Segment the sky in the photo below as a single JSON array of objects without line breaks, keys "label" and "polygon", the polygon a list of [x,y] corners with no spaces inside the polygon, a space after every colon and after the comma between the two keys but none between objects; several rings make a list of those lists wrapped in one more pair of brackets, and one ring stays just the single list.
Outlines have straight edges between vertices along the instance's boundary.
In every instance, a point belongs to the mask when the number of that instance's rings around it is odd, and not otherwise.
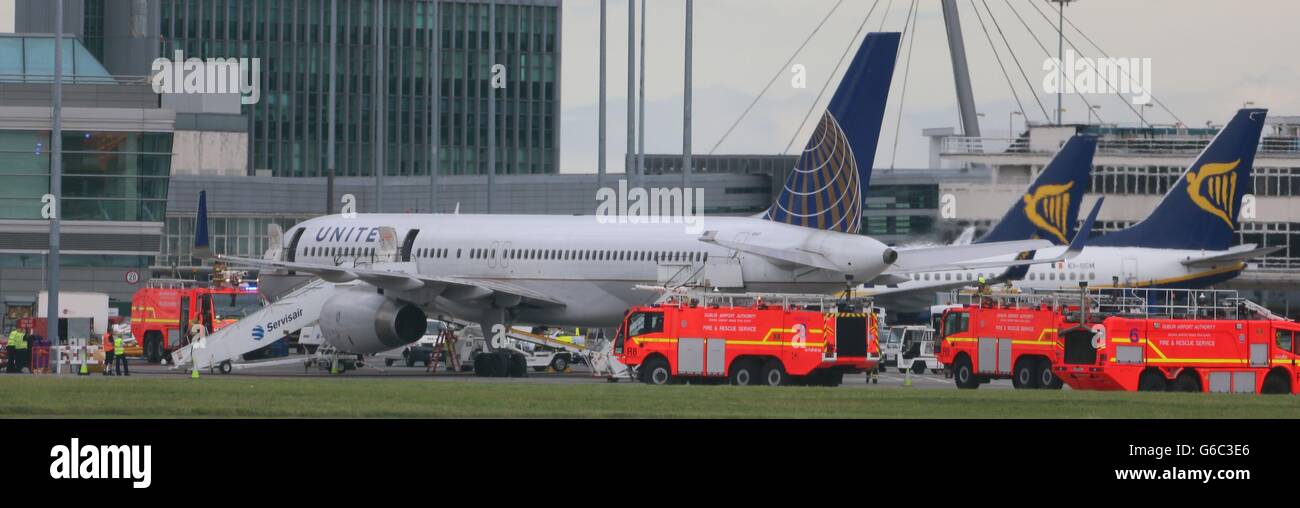
[{"label": "sky", "polygon": [[[845,0],[793,62],[807,68],[807,88],[795,89],[784,63],[838,0],[696,0],[694,18],[693,152],[708,153],[774,74],[782,70],[782,76],[714,153],[774,154],[802,148],[813,127],[811,120],[796,134],[803,117],[811,110],[820,115],[839,80],[832,72],[867,12],[876,4],[864,31],[902,31],[911,0]],[[1269,108],[1272,115],[1300,115],[1300,56],[1296,50],[1300,34],[1300,2],[1285,0],[1078,0],[1066,7],[1065,16],[1111,57],[1149,58],[1153,95],[1188,126],[1224,123],[1246,102]],[[981,18],[998,48],[1029,120],[1042,123],[1055,108],[1055,96],[1043,92],[1045,50],[1028,34],[1030,29],[1053,55],[1057,44],[1055,28],[1033,6],[1055,20],[1055,4],[1042,0],[957,0],[983,136],[1007,138],[1009,119],[1019,131],[1025,118],[1008,114],[1019,110],[980,23]],[[919,0],[905,95],[902,91],[907,57],[899,59],[874,167],[916,168],[928,166],[928,147],[921,129],[959,125],[952,71],[939,1]],[[582,173],[597,171],[598,124],[599,0],[563,0],[561,172]],[[648,0],[646,75],[646,153],[682,153],[684,0]],[[607,65],[607,171],[622,172],[627,133],[627,0],[608,0]],[[1086,96],[1107,124],[1137,125],[1139,118],[1119,96],[1103,94]],[[1064,97],[1064,122],[1086,122],[1089,110],[1076,95]],[[1101,56],[1095,48],[1067,24],[1065,36],[1087,57]],[[1174,124],[1175,118],[1155,104],[1145,112],[1152,124]],[[1017,67],[1003,45],[1000,27],[1021,65]],[[814,100],[828,79],[831,86],[815,107]]]}]

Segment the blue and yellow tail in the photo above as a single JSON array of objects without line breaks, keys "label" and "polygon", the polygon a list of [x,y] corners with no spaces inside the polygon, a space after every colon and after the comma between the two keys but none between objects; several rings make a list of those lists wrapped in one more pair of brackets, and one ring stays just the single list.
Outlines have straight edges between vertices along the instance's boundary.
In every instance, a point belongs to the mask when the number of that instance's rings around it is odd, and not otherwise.
[{"label": "blue and yellow tail", "polygon": [[1089,175],[1098,140],[1095,135],[1076,135],[1068,140],[1030,186],[1022,198],[1014,203],[998,223],[974,243],[980,243],[1038,239],[1048,240],[1057,245],[1066,245],[1073,238],[1081,201],[1090,184]]},{"label": "blue and yellow tail", "polygon": [[1146,219],[1127,229],[1107,234],[1090,242],[1089,246],[1139,247],[1194,250],[1225,250],[1234,245],[1243,196],[1251,192],[1251,175],[1254,159],[1267,113],[1266,109],[1241,109],[1215,137]]},{"label": "blue and yellow tail", "polygon": [[763,216],[767,220],[826,230],[855,233],[861,229],[862,201],[868,187],[899,44],[900,33],[868,33],[845,74],[812,136],[788,178],[781,193]]}]

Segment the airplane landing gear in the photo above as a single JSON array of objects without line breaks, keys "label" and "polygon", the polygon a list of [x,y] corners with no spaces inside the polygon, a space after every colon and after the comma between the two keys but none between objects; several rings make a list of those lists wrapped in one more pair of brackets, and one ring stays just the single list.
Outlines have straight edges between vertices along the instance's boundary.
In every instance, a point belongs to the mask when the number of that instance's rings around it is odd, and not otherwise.
[{"label": "airplane landing gear", "polygon": [[481,377],[526,377],[527,364],[525,356],[521,353],[515,351],[499,350],[498,351],[486,352],[476,355],[473,360],[473,369],[476,376]]}]

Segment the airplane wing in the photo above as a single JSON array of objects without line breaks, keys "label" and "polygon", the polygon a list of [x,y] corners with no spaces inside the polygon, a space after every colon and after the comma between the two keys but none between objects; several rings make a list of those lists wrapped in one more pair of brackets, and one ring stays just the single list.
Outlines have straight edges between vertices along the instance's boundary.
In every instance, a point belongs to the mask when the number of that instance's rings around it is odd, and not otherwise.
[{"label": "airplane wing", "polygon": [[467,299],[492,296],[518,297],[526,304],[537,307],[548,307],[565,306],[563,302],[524,287],[498,280],[462,277],[437,277],[406,272],[379,269],[321,265],[305,263],[234,257],[218,255],[214,258],[235,265],[239,265],[288,270],[315,275],[328,282],[340,283],[358,280],[382,289],[396,291],[408,291],[425,288],[442,288],[444,296],[454,299]]},{"label": "airplane wing", "polygon": [[1286,246],[1280,246],[1257,248],[1255,244],[1247,244],[1230,248],[1227,253],[1217,255],[1191,258],[1180,261],[1183,265],[1191,267],[1206,267],[1220,265],[1228,263],[1245,261],[1266,256],[1284,250]]},{"label": "airplane wing", "polygon": [[894,274],[924,271],[938,271],[1009,267],[1047,263],[1051,263],[1073,258],[1082,252],[1105,197],[1103,197],[1097,200],[1084,223],[1076,233],[1069,246],[1056,258],[1042,259],[988,260],[996,256],[1051,247],[1051,243],[1045,240],[1026,240],[984,243],[967,245],[896,249],[898,253],[898,258],[885,274]]}]

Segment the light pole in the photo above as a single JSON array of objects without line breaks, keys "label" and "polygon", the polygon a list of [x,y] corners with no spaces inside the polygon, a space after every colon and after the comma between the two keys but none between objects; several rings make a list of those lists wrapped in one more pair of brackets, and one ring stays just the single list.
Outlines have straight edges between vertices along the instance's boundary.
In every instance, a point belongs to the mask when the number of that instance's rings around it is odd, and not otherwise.
[{"label": "light pole", "polygon": [[[1064,21],[1063,12],[1066,5],[1073,0],[1050,0],[1058,4],[1058,63],[1064,63],[1063,50],[1063,27]],[[1058,87],[1057,98],[1057,106],[1056,123],[1058,126],[1062,124],[1062,114],[1064,110],[1062,106],[1062,101],[1064,86]],[[1064,65],[1058,65],[1058,83],[1064,84]]]},{"label": "light pole", "polygon": [[1145,110],[1148,108],[1154,107],[1151,103],[1141,104],[1141,107],[1139,108],[1140,116],[1140,121],[1143,127],[1150,127],[1152,126],[1145,121]]},{"label": "light pole", "polygon": [[1015,132],[1013,126],[1013,120],[1015,116],[1023,116],[1022,112],[1016,111],[1011,111],[1009,114],[1009,118],[1008,127],[1009,125],[1008,133],[1009,131],[1008,138],[1014,139],[1018,137]]}]

